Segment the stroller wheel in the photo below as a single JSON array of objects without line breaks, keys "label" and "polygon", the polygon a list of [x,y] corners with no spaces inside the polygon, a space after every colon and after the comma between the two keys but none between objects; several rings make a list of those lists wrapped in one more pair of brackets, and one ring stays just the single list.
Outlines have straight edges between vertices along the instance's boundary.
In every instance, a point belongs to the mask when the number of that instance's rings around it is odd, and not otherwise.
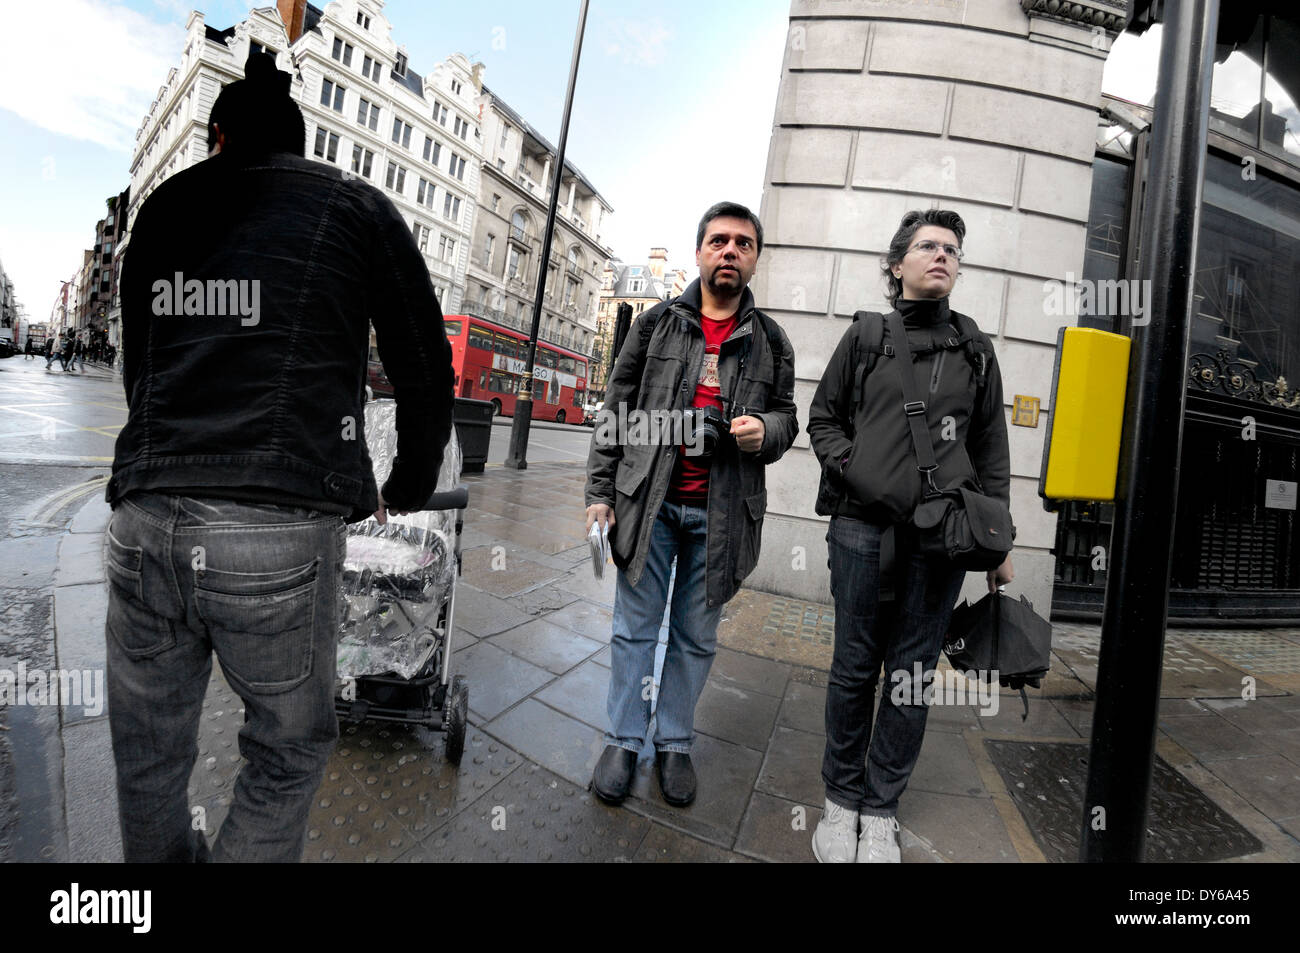
[{"label": "stroller wheel", "polygon": [[468,683],[463,675],[457,675],[453,679],[450,691],[447,695],[445,724],[446,736],[446,755],[453,764],[459,764],[464,750],[467,723],[468,703]]}]

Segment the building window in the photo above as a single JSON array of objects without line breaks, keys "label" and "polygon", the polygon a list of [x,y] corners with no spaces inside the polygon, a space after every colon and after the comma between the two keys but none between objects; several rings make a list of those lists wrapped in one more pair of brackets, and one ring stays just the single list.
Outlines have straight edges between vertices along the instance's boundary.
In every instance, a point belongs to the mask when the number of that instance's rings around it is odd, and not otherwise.
[{"label": "building window", "polygon": [[360,98],[357,116],[357,123],[367,127],[373,131],[377,131],[379,118],[380,110],[378,105],[370,102],[364,98]]},{"label": "building window", "polygon": [[511,227],[510,238],[516,241],[523,242],[527,241],[527,220],[522,211],[516,210],[511,217]]},{"label": "building window", "polygon": [[331,55],[333,59],[340,62],[345,66],[350,66],[353,49],[352,45],[346,43],[340,38],[336,37],[333,42],[333,46]]},{"label": "building window", "polygon": [[356,20],[357,24],[364,29],[368,30],[370,26],[370,17],[359,11],[358,11]]},{"label": "building window", "polygon": [[352,157],[351,171],[359,174],[367,178],[371,176],[372,165],[374,154],[371,150],[365,149],[358,145],[354,145]]},{"label": "building window", "polygon": [[454,133],[465,141],[469,127],[469,123],[457,115],[454,120]]},{"label": "building window", "polygon": [[453,152],[451,155],[449,172],[454,177],[463,181],[466,164],[466,159]]},{"label": "building window", "polygon": [[498,212],[500,206],[501,196],[494,193],[492,197],[492,212]]},{"label": "building window", "polygon": [[421,253],[427,253],[428,238],[431,230],[426,226],[416,221],[413,227],[413,233]]},{"label": "building window", "polygon": [[435,166],[440,162],[441,143],[437,143],[430,137],[426,136],[424,144],[423,155],[424,160]]},{"label": "building window", "polygon": [[386,187],[400,193],[404,191],[404,180],[406,170],[392,161],[389,161],[387,170],[385,183]]},{"label": "building window", "polygon": [[511,246],[508,251],[507,266],[507,276],[511,278],[522,278],[524,269],[523,258],[517,248]]},{"label": "building window", "polygon": [[439,257],[445,261],[452,262],[455,256],[456,240],[442,235],[439,242]]},{"label": "building window", "polygon": [[322,127],[317,127],[314,153],[316,157],[332,163],[336,160],[339,141],[339,136]]},{"label": "building window", "polygon": [[645,281],[643,278],[635,278],[629,280],[627,290],[629,294],[636,294],[644,291]]},{"label": "building window", "polygon": [[486,242],[484,250],[484,265],[490,269],[494,252],[495,240],[495,236],[489,233],[486,237]]},{"label": "building window", "polygon": [[448,113],[447,107],[434,100],[432,119],[445,127]]},{"label": "building window", "polygon": [[[276,55],[277,51],[268,47],[265,47],[259,43],[252,41],[250,43],[250,56],[259,53],[266,53],[272,56]],[[188,95],[187,97],[187,105],[188,103]]]},{"label": "building window", "polygon": [[461,199],[448,192],[445,196],[444,203],[444,217],[450,221],[454,222],[458,221],[461,204]]},{"label": "building window", "polygon": [[404,148],[409,149],[410,141],[412,130],[412,126],[399,118],[394,118],[392,137],[393,142],[400,145]]},{"label": "building window", "polygon": [[500,142],[500,147],[505,147],[507,144],[508,136],[510,129],[509,125],[503,123]]},{"label": "building window", "polygon": [[368,55],[364,55],[362,74],[376,84],[380,82],[381,74],[381,67],[379,61],[373,59]]},{"label": "building window", "polygon": [[437,187],[423,178],[419,178],[417,197],[417,203],[431,209],[434,207],[434,195]]},{"label": "building window", "polygon": [[405,76],[407,68],[407,59],[406,54],[398,53],[393,68],[393,72],[399,76]]},{"label": "building window", "polygon": [[342,114],[344,101],[345,88],[325,78],[322,83],[322,90],[320,100],[321,105],[332,108]]},{"label": "building window", "polygon": [[457,95],[461,94],[462,86],[461,82],[453,78],[450,82],[450,87],[453,94]]}]

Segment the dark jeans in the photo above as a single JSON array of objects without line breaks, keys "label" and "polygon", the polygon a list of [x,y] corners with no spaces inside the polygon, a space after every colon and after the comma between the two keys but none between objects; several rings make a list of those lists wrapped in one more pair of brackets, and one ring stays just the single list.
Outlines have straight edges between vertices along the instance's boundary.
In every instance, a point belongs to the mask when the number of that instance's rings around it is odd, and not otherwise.
[{"label": "dark jeans", "polygon": [[926,704],[895,704],[891,697],[892,680],[882,687],[874,734],[872,730],[873,695],[883,663],[887,675],[899,671],[912,675],[914,663],[920,662],[925,672],[935,668],[965,572],[925,561],[913,548],[903,526],[896,529],[895,601],[879,601],[881,537],[885,527],[839,516],[832,518],[827,536],[832,593],[835,605],[835,643],[826,701],[826,745],[822,773],[828,800],[845,808],[870,815],[893,816],[920,752],[928,711]]},{"label": "dark jeans", "polygon": [[345,528],[341,517],[304,509],[140,492],[119,502],[108,529],[107,689],[125,860],[167,862],[207,859],[207,844],[193,828],[186,790],[197,756],[197,731],[215,651],[228,682],[242,700],[246,717],[237,744],[246,761],[235,782],[233,803],[212,849],[212,859],[235,861],[298,861],[302,855],[310,806],[339,733],[333,702]]}]

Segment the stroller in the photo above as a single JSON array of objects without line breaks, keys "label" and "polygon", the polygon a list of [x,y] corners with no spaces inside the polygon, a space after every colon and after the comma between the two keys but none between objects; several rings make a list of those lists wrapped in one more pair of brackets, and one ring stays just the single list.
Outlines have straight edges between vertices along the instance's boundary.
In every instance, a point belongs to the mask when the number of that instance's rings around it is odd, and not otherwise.
[{"label": "stroller", "polygon": [[[371,518],[349,526],[343,578],[344,611],[337,656],[339,681],[335,693],[335,708],[341,722],[359,724],[367,720],[418,725],[445,733],[447,758],[457,765],[463,755],[468,707],[468,683],[463,675],[452,676],[455,596],[461,561],[460,539],[469,490],[460,482],[461,452],[453,427],[434,494],[421,511],[404,516],[389,516],[386,526]],[[379,400],[365,404],[365,433],[376,476],[388,473],[396,453],[395,401]]]}]

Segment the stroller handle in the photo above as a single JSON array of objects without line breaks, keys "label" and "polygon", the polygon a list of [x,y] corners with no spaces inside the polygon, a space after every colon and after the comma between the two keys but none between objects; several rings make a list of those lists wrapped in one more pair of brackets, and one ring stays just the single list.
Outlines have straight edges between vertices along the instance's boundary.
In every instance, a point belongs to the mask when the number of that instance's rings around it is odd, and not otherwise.
[{"label": "stroller handle", "polygon": [[468,487],[464,483],[451,490],[433,493],[422,508],[424,510],[458,510],[465,509],[468,505]]}]

